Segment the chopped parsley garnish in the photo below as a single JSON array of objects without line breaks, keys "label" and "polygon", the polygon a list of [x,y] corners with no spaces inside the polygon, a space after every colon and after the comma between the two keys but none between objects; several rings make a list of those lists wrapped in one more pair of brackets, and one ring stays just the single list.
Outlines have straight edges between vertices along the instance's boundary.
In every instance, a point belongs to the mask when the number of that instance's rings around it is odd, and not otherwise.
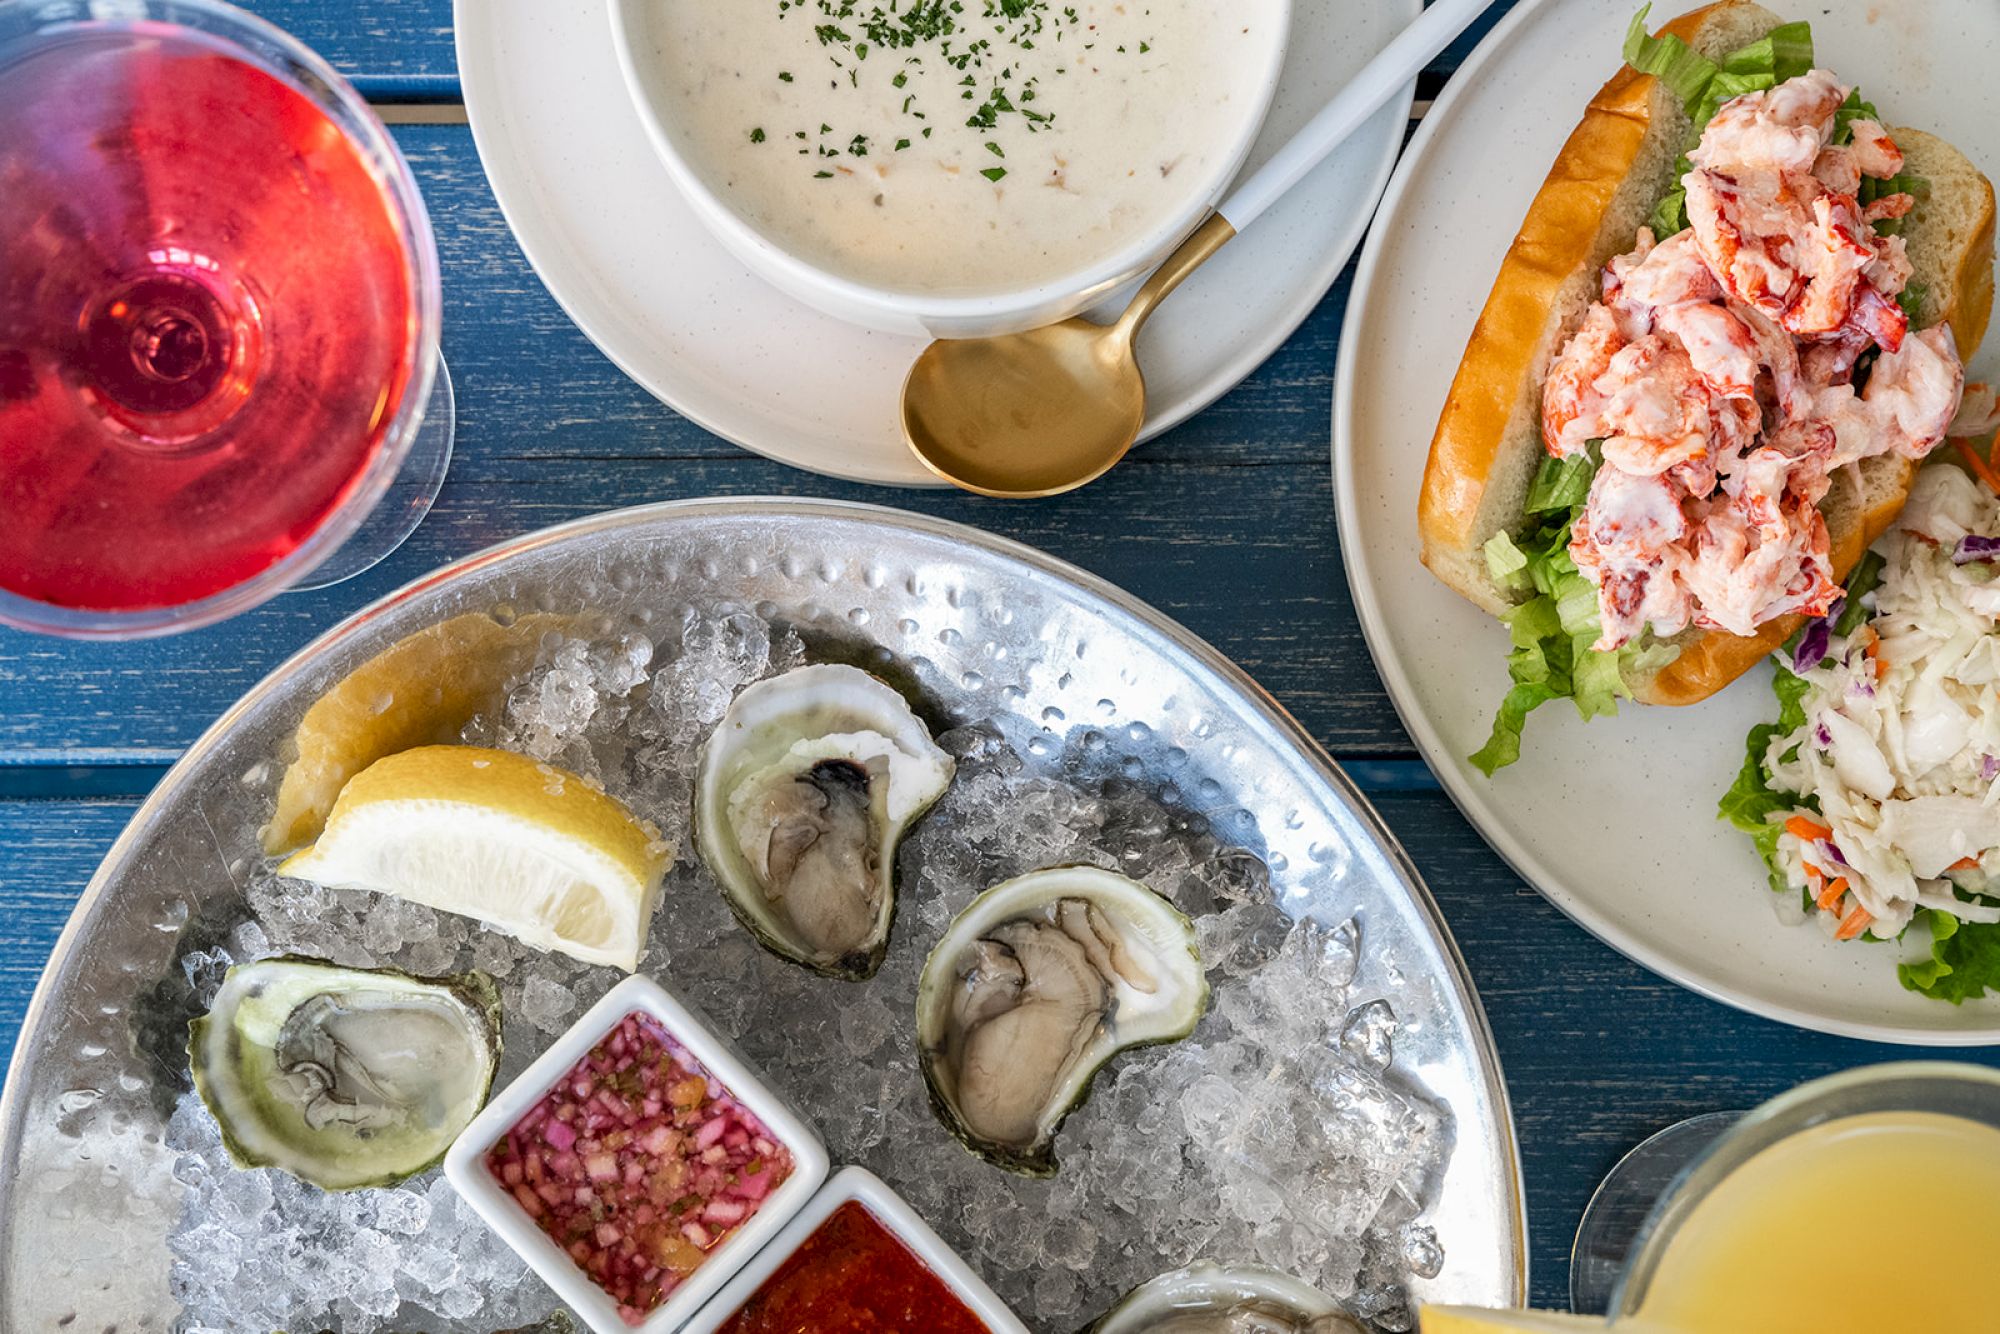
[{"label": "chopped parsley garnish", "polygon": [[1000,167],[981,169],[980,174],[990,181],[997,182],[1007,175],[1007,169]]},{"label": "chopped parsley garnish", "polygon": [[[1056,112],[1029,106],[1038,98],[1038,78],[1021,73],[1019,56],[1043,43],[1088,34],[1077,7],[1042,0],[776,0],[781,19],[800,15],[831,67],[831,86],[860,88],[861,66],[871,58],[894,90],[911,89],[897,113],[919,123],[930,119],[922,104],[926,97],[951,96],[970,105],[963,123],[974,130],[994,131],[1011,116],[1032,135],[1055,124]],[[865,156],[871,146],[868,134],[852,134],[844,149],[820,146],[816,157]],[[1000,144],[988,138],[984,146],[997,157],[1006,156]],[[818,135],[841,141],[831,126],[821,124]],[[766,141],[762,127],[749,131],[753,144]],[[911,147],[912,137],[896,138],[896,152]],[[792,70],[777,73],[780,83],[796,82]],[[996,181],[1006,172],[989,169],[981,173]],[[931,73],[928,94],[916,76]],[[1150,40],[1136,44],[1140,54],[1151,52]],[[923,124],[920,137],[931,139],[932,125]],[[834,174],[819,170],[817,179]]]}]

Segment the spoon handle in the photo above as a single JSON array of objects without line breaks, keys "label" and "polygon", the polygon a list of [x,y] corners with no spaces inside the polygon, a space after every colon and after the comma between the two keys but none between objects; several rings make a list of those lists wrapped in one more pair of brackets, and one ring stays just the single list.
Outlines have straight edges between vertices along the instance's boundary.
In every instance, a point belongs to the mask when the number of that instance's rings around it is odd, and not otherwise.
[{"label": "spoon handle", "polygon": [[1387,102],[1494,2],[1490,0],[1436,0],[1373,59],[1267,162],[1239,185],[1217,210],[1238,232],[1251,223]]},{"label": "spoon handle", "polygon": [[1158,304],[1236,233],[1231,224],[1217,213],[1211,213],[1204,223],[1158,266],[1134,296],[1115,325],[1127,340],[1134,338]]}]

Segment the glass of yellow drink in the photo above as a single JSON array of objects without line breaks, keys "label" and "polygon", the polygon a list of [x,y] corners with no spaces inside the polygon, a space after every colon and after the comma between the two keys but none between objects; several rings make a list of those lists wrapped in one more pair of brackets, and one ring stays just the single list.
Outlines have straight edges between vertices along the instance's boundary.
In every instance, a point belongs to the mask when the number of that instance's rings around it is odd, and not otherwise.
[{"label": "glass of yellow drink", "polygon": [[1911,1062],[1866,1067],[1804,1085],[1748,1114],[1698,1158],[1659,1202],[1637,1240],[1611,1304],[1612,1328],[1692,1334],[1878,1334],[1900,1331],[2000,1332],[2000,1072],[1959,1063]]}]

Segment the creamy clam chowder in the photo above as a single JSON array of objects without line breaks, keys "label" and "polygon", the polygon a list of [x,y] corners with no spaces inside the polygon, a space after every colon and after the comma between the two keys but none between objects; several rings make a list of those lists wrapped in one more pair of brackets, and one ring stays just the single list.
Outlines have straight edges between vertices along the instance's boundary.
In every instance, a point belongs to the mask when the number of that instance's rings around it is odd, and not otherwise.
[{"label": "creamy clam chowder", "polygon": [[971,295],[1058,279],[1105,260],[1196,200],[1239,143],[1282,33],[1283,6],[1275,0],[1072,0],[640,0],[648,7],[641,61],[652,63],[662,116],[681,153],[719,198],[774,243],[822,268],[872,285],[932,295]]}]

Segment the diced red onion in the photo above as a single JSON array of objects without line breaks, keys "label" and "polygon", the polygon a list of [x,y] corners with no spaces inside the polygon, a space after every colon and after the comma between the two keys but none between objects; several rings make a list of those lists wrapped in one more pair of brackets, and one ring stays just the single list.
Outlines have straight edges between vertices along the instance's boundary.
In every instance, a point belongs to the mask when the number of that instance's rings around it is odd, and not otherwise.
[{"label": "diced red onion", "polygon": [[793,1169],[790,1156],[761,1123],[648,1016],[629,1015],[487,1153],[488,1168],[530,1216],[617,1302],[623,1318],[636,1325],[661,1304]]}]

